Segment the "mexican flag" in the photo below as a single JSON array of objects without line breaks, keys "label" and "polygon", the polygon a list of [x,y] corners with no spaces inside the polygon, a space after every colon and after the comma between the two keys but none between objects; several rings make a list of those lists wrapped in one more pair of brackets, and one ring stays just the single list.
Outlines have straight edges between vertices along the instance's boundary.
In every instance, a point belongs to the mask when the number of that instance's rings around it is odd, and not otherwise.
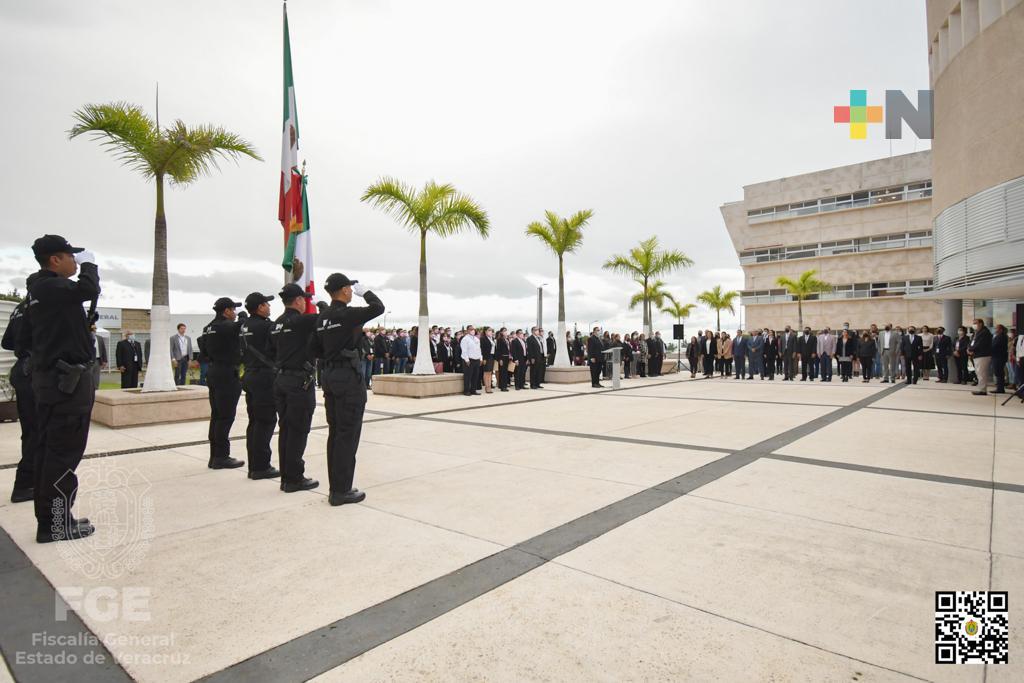
[{"label": "mexican flag", "polygon": [[[291,62],[290,43],[286,5],[284,11],[284,106],[283,117],[281,171],[279,195],[279,217],[284,233],[284,254],[282,266],[289,275],[289,280],[298,284],[307,292],[314,293],[312,248],[306,191],[306,179],[298,166],[299,130]],[[310,299],[306,311],[315,313],[316,309]]]}]

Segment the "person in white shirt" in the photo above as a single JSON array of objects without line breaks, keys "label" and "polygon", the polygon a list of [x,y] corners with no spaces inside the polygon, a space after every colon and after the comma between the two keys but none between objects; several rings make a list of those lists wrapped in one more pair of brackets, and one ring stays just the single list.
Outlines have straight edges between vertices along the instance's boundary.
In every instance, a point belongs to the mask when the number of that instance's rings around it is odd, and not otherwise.
[{"label": "person in white shirt", "polygon": [[479,385],[479,374],[482,356],[479,338],[477,337],[475,327],[470,325],[460,340],[461,356],[463,362],[464,396],[479,395],[479,391],[476,390]]}]

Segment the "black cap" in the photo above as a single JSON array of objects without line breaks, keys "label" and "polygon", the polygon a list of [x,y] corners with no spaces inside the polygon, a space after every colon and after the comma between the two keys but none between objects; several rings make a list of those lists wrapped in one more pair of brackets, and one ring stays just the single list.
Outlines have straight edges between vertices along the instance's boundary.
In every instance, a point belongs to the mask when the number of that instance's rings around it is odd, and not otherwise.
[{"label": "black cap", "polygon": [[343,274],[339,273],[332,273],[327,279],[323,288],[328,292],[333,292],[342,289],[343,287],[350,286],[357,283],[359,280],[351,280]]},{"label": "black cap", "polygon": [[64,237],[57,235],[51,235],[47,234],[35,240],[32,247],[35,258],[47,256],[58,253],[79,253],[85,249],[73,247]]},{"label": "black cap", "polygon": [[257,292],[251,292],[245,299],[245,308],[250,311],[254,310],[264,303],[274,300],[274,295],[267,295]]},{"label": "black cap", "polygon": [[213,307],[213,311],[220,312],[228,308],[237,308],[242,306],[242,302],[236,302],[228,297],[222,297],[217,299]]},{"label": "black cap", "polygon": [[279,294],[280,298],[284,301],[294,300],[295,298],[300,297],[308,299],[312,298],[312,294],[305,291],[296,283],[289,283],[283,287]]}]

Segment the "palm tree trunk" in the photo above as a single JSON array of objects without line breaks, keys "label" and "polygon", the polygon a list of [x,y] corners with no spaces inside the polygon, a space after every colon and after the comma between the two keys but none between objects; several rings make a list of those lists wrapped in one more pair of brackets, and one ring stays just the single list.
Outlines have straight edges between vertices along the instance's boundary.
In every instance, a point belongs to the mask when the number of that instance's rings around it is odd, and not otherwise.
[{"label": "palm tree trunk", "polygon": [[564,283],[564,275],[563,258],[562,254],[558,254],[558,264],[559,268],[558,277],[558,318],[554,367],[570,367],[570,360],[566,340],[565,306]]},{"label": "palm tree trunk", "polygon": [[802,313],[802,297],[798,296],[798,326],[800,330],[803,330]]},{"label": "palm tree trunk", "polygon": [[150,355],[143,385],[143,392],[166,391],[174,391],[175,387],[168,347],[162,346],[170,340],[169,292],[168,275],[167,227],[164,206],[164,188],[162,175],[157,175],[155,179],[156,189],[156,211],[154,231],[154,254],[152,284],[152,295],[150,329]]},{"label": "palm tree trunk", "polygon": [[643,292],[644,296],[643,305],[643,327],[648,338],[652,335],[652,327],[651,320],[650,301],[647,295],[648,293],[648,279],[646,276],[643,281]]},{"label": "palm tree trunk", "polygon": [[721,331],[720,326],[720,308],[716,308],[716,331],[719,332]]},{"label": "palm tree trunk", "polygon": [[426,237],[426,232],[421,230],[419,273],[419,312],[417,338],[417,354],[413,370],[413,375],[431,375],[435,374],[430,350],[429,319],[427,297]]}]

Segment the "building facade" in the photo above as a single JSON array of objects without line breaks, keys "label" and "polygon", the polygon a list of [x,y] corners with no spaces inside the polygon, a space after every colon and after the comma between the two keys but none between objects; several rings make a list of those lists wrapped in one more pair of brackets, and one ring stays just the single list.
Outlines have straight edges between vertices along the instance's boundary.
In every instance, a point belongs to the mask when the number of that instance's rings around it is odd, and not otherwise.
[{"label": "building facade", "polygon": [[931,83],[934,93],[933,181],[932,216],[935,241],[934,290],[928,295],[944,302],[946,327],[959,323],[963,302],[990,325],[1000,322],[1008,327],[1019,325],[1024,314],[1024,0],[927,0],[928,51]]},{"label": "building facade", "polygon": [[832,285],[832,290],[803,301],[803,323],[813,328],[838,327],[847,321],[856,330],[888,322],[898,325],[940,325],[942,309],[935,301],[906,299],[907,295],[930,291],[934,271],[932,227],[932,184],[930,152],[924,151],[744,186],[744,200],[723,205],[721,211],[744,273],[743,304],[747,329],[797,327],[798,303],[776,280],[781,276],[797,279],[805,270],[817,270],[816,277]]}]

